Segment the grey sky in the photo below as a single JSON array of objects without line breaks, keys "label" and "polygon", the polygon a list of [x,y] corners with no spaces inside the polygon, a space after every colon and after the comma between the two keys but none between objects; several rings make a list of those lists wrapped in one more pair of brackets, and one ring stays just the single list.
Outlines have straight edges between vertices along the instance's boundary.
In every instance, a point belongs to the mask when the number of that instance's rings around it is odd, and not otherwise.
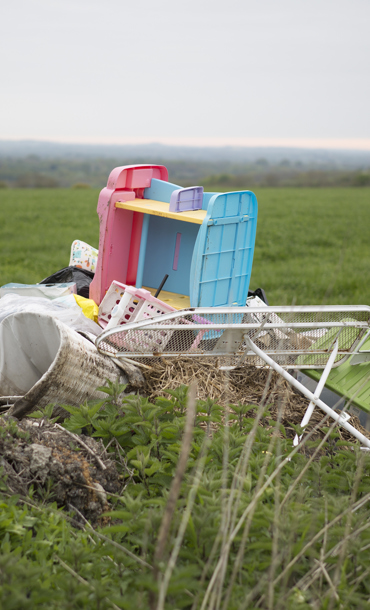
[{"label": "grey sky", "polygon": [[15,0],[2,5],[0,21],[0,45],[2,61],[0,99],[0,139],[36,139],[93,142],[153,141],[198,143],[293,141],[362,141],[363,146],[370,148],[370,84],[369,71],[370,49],[370,0],[226,0],[133,0]]}]

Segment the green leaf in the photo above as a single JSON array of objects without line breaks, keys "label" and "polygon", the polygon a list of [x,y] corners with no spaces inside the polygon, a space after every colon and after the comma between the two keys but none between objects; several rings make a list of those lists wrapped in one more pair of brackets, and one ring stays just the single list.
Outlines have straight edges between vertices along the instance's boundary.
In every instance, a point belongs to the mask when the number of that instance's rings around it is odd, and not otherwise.
[{"label": "green leaf", "polygon": [[102,532],[105,534],[122,533],[127,533],[131,531],[131,530],[130,526],[125,525],[121,524],[122,525],[116,524],[118,525],[109,526],[102,528]]},{"label": "green leaf", "polygon": [[122,510],[117,510],[115,511],[111,511],[105,512],[104,511],[103,516],[107,516],[111,517],[115,519],[126,520],[131,520],[133,516],[130,512]]},{"label": "green leaf", "polygon": [[145,472],[146,475],[150,477],[151,476],[156,472],[158,472],[162,467],[160,462],[159,461],[155,461],[149,468],[145,468],[144,472]]},{"label": "green leaf", "polygon": [[143,470],[142,469],[144,465],[142,461],[132,459],[130,460],[130,464],[131,464],[139,470]]}]

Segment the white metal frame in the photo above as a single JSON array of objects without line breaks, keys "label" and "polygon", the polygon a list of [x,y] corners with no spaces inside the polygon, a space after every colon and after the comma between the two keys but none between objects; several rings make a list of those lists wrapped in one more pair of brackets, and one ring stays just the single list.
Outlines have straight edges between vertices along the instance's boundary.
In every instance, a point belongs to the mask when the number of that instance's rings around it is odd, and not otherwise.
[{"label": "white metal frame", "polygon": [[[105,331],[96,338],[96,346],[100,352],[115,358],[132,359],[157,357],[173,357],[182,353],[161,351],[160,353],[152,351],[113,352],[108,338],[135,331],[152,331],[157,330],[186,331],[192,327],[178,322],[187,315],[196,316],[198,321],[205,316],[235,314],[243,316],[245,314],[258,314],[253,322],[227,323],[214,322],[213,331],[237,331],[238,340],[243,340],[244,349],[234,353],[231,345],[236,341],[225,342],[226,348],[220,351],[186,351],[181,354],[188,357],[207,357],[238,356],[242,359],[252,355],[260,358],[268,366],[272,368],[311,401],[300,425],[307,425],[316,405],[347,430],[365,446],[370,449],[370,440],[348,423],[349,416],[345,413],[339,415],[319,398],[331,369],[340,364],[353,354],[361,360],[360,349],[370,335],[370,306],[302,306],[300,307],[251,307],[193,308],[182,310],[143,321],[131,323]],[[363,331],[361,336],[346,350],[339,350],[338,332],[334,338],[329,349],[313,352],[308,349],[294,350],[272,350],[272,355],[282,356],[291,353],[295,356],[331,352],[315,392],[311,392],[268,354],[254,343],[262,331],[277,330],[292,331],[306,327],[312,329],[354,327]],[[345,316],[361,311],[369,315],[366,321],[360,321],[348,319],[322,322],[296,322],[270,321],[270,314],[314,313],[336,314],[341,313]],[[204,320],[208,323],[193,323],[196,330],[210,331],[210,321]],[[289,368],[318,368],[317,365],[303,365],[299,367],[290,364]],[[255,330],[253,341],[247,331]],[[297,435],[293,441],[296,446],[300,439]],[[338,354],[344,356],[335,364]],[[260,322],[260,314],[264,314],[264,321]]]},{"label": "white metal frame", "polygon": [[[251,349],[266,362],[266,364],[282,375],[290,384],[306,396],[311,401],[304,418],[308,417],[307,424],[312,413],[311,403],[319,407],[333,419],[347,430],[364,445],[368,448],[370,448],[370,440],[348,423],[348,419],[347,414],[338,414],[315,395],[319,393],[317,387],[315,394],[311,392],[302,384],[270,358],[247,338],[247,340]],[[296,440],[294,444],[298,444]]]},{"label": "white metal frame", "polygon": [[[363,352],[359,353],[360,348],[370,335],[370,306],[309,306],[287,307],[241,307],[191,308],[170,313],[146,320],[130,323],[103,331],[96,340],[96,346],[101,353],[119,358],[130,358],[155,357],[159,355],[156,351],[139,350],[122,353],[118,350],[113,354],[111,349],[105,350],[103,342],[109,342],[109,338],[118,333],[124,334],[137,330],[149,330],[183,331],[186,327],[178,321],[188,314],[198,318],[214,315],[242,315],[246,314],[255,315],[256,322],[228,323],[214,323],[213,329],[218,331],[227,330],[239,331],[239,337],[243,337],[244,333],[249,330],[255,330],[256,334],[260,334],[261,330],[290,332],[296,329],[317,329],[346,328],[351,327],[365,331],[364,335],[354,342],[350,349],[338,349],[338,354],[344,356],[332,366],[338,366],[354,353],[362,357]],[[346,320],[340,321],[336,320],[321,322],[279,322],[264,321],[262,326],[257,316],[263,315],[268,320],[271,315],[302,313],[304,314],[339,313],[346,315],[363,311],[369,316],[367,321]],[[268,354],[278,356],[290,355],[295,356],[328,353],[328,350],[290,349],[279,349],[271,350],[265,349]],[[229,356],[233,353],[228,345],[224,351],[205,351],[199,352],[191,350],[186,352],[186,357],[210,357]],[[316,369],[325,367],[316,363],[312,364],[290,364],[286,368]],[[212,328],[208,320],[206,324],[194,323],[194,329],[208,331]],[[160,354],[163,358],[176,356],[178,352],[162,350]],[[254,355],[252,350],[247,353],[243,349],[234,354],[246,358]]]}]

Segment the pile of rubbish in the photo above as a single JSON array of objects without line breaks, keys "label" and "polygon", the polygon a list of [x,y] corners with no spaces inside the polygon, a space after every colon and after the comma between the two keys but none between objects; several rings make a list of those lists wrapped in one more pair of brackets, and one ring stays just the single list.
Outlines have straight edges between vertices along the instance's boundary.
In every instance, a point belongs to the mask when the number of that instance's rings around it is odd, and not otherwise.
[{"label": "pile of rubbish", "polygon": [[[0,287],[0,413],[4,414],[0,439],[1,466],[9,492],[26,496],[32,485],[39,496],[48,495],[49,499],[73,512],[76,520],[99,524],[109,505],[109,494],[122,494],[122,478],[102,443],[87,436],[78,437],[53,421],[32,418],[32,412],[54,404],[53,418],[63,419],[69,415],[62,405],[79,406],[87,400],[103,400],[107,395],[96,389],[111,381],[126,384],[125,393],[139,392],[154,402],[158,396],[168,396],[167,391],[196,381],[198,400],[211,399],[228,409],[232,420],[232,405],[250,405],[247,417],[253,417],[260,402],[269,406],[269,415],[259,424],[271,428],[271,420],[279,420],[284,426],[288,437],[294,438],[295,432],[292,424],[300,424],[307,408],[307,399],[278,374],[265,366],[250,366],[244,362],[235,367],[222,367],[217,357],[205,359],[189,357],[189,350],[169,358],[133,359],[106,354],[99,346],[99,340],[106,332],[131,322],[149,323],[152,318],[163,319],[177,310],[158,298],[166,278],[153,297],[149,291],[113,281],[99,305],[89,298],[89,289],[96,267],[98,251],[77,239],[72,245],[69,266],[33,285],[11,283]],[[216,339],[210,341],[212,317],[204,318],[190,309],[184,335],[194,353],[203,340],[205,345],[222,341],[222,333],[214,331]],[[257,339],[266,350],[269,342],[277,336],[281,344],[281,331],[262,330]],[[251,307],[267,305],[266,294],[260,288],[249,298]],[[316,408],[307,430],[317,427],[315,438],[321,436],[320,423],[324,414]],[[370,436],[355,416],[350,423],[367,440]],[[174,350],[176,334],[169,334],[168,330],[159,330],[160,336],[172,341]],[[204,328],[197,336],[189,325],[191,321],[204,324]],[[138,336],[145,345],[153,334],[139,329]],[[104,345],[119,350],[122,340],[118,332],[118,338],[109,346],[109,335]],[[347,429],[340,428],[340,437],[344,440],[353,440]],[[262,323],[261,314],[257,313],[251,322]],[[281,323],[280,319],[273,313],[270,322]],[[230,329],[232,341],[236,341],[236,330]],[[313,339],[306,333],[303,339],[312,343]],[[121,346],[127,351],[128,341]],[[302,452],[310,451],[303,445]]]}]

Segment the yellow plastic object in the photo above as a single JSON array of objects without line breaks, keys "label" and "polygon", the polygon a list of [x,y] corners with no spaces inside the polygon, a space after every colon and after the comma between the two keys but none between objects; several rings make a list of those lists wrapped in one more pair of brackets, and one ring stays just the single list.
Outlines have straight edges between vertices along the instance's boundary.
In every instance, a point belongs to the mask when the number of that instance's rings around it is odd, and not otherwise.
[{"label": "yellow plastic object", "polygon": [[159,216],[193,223],[201,225],[206,215],[206,210],[194,210],[182,212],[175,212],[169,211],[169,203],[147,199],[136,199],[134,200],[121,202],[117,200],[115,207],[151,215]]},{"label": "yellow plastic object", "polygon": [[99,307],[92,299],[88,299],[84,297],[74,294],[74,297],[77,303],[81,308],[85,316],[90,319],[97,323],[98,323],[98,315]]},{"label": "yellow plastic object", "polygon": [[[158,299],[171,306],[178,310],[181,309],[185,309],[190,307],[190,297],[186,295],[179,294],[163,290],[159,293]],[[150,292],[154,297],[157,288],[143,287]]]}]

